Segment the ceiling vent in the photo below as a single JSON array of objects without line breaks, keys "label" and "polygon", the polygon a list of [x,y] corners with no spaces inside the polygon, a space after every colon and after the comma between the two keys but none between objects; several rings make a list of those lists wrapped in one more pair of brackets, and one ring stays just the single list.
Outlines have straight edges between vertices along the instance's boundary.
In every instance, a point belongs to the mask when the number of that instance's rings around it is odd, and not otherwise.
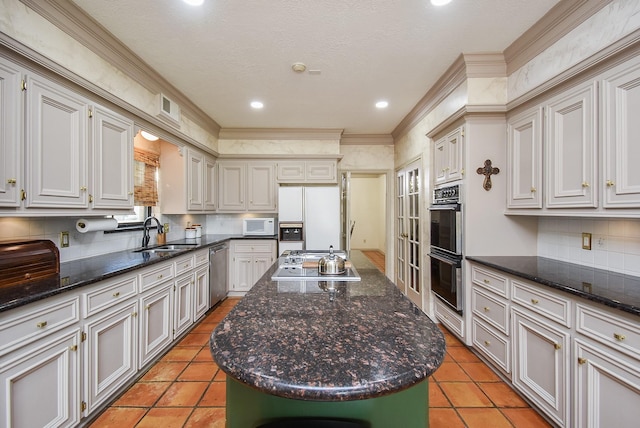
[{"label": "ceiling vent", "polygon": [[157,116],[161,119],[170,123],[175,126],[180,127],[180,109],[179,105],[164,95],[161,92],[158,96],[158,107],[159,107]]}]

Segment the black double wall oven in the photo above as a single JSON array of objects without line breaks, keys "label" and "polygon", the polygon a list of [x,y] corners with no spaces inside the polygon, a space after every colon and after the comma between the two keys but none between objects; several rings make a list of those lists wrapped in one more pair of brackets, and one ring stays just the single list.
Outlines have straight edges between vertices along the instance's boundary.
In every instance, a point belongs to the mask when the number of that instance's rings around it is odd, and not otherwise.
[{"label": "black double wall oven", "polygon": [[439,188],[434,190],[433,203],[430,207],[430,249],[431,289],[437,297],[461,315],[463,307],[462,255],[462,207],[460,203],[460,185]]}]

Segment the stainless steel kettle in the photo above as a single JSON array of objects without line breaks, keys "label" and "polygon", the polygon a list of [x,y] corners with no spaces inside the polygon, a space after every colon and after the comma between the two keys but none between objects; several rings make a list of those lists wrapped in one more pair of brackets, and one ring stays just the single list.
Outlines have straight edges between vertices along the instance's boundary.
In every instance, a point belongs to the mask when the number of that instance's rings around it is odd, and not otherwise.
[{"label": "stainless steel kettle", "polygon": [[333,253],[333,246],[330,246],[329,251],[329,255],[321,258],[318,263],[318,268],[319,274],[324,275],[337,275],[345,273],[345,261],[342,257],[338,256]]}]

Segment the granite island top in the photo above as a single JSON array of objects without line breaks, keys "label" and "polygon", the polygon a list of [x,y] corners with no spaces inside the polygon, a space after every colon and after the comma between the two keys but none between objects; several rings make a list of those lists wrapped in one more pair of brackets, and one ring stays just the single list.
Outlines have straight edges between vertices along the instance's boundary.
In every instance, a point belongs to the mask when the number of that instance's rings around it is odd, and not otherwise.
[{"label": "granite island top", "polygon": [[169,242],[166,244],[195,244],[195,246],[184,251],[172,253],[155,253],[135,252],[136,249],[125,250],[97,256],[60,263],[60,272],[58,278],[6,287],[0,287],[0,312],[21,306],[100,281],[176,257],[180,257],[191,251],[196,251],[232,239],[276,239],[276,236],[253,236],[213,234],[209,234],[193,240],[178,240]]},{"label": "granite island top", "polygon": [[632,314],[640,316],[640,277],[632,276],[623,274],[541,257],[529,256],[467,256],[466,259],[549,287],[575,295]]},{"label": "granite island top", "polygon": [[362,281],[335,281],[335,292],[327,291],[322,281],[271,281],[271,276],[278,266],[276,262],[221,322],[211,335],[210,343],[213,359],[227,375],[259,391],[286,398],[320,401],[346,401],[373,398],[404,390],[424,380],[434,372],[443,361],[445,350],[444,336],[437,326],[390,281],[358,252],[352,252],[352,262],[360,274]]}]

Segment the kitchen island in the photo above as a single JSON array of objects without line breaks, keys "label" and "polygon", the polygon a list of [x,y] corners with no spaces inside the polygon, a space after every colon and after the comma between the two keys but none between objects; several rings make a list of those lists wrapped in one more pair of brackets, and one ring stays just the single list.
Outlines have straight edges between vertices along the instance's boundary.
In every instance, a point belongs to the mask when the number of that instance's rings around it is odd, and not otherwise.
[{"label": "kitchen island", "polygon": [[254,427],[281,419],[307,417],[362,421],[371,427],[403,426],[424,428],[428,423],[428,377],[441,365],[445,351],[444,337],[436,325],[365,258],[354,251],[352,262],[360,274],[362,281],[336,281],[330,284],[319,281],[272,281],[271,277],[277,268],[277,263],[272,266],[213,332],[210,342],[213,359],[227,375],[227,427]]}]

